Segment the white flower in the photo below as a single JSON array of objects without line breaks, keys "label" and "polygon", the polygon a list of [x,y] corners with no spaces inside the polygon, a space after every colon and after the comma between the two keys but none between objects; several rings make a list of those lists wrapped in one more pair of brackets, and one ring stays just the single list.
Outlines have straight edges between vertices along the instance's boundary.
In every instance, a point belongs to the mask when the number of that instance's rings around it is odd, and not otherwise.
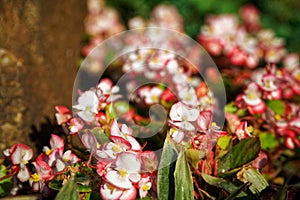
[{"label": "white flower", "polygon": [[187,104],[188,105],[193,106],[197,104],[197,96],[195,91],[194,88],[190,87],[187,87],[183,88],[183,89],[179,91],[179,96],[183,103]]},{"label": "white flower", "polygon": [[132,183],[136,183],[140,180],[140,176],[139,172],[141,168],[141,163],[136,154],[131,152],[123,152],[119,154],[118,154],[116,159],[115,164],[116,165],[115,170],[108,171],[106,175],[105,176],[106,181],[116,187],[123,189],[129,189],[132,187]]},{"label": "white flower", "polygon": [[78,104],[73,106],[73,108],[79,110],[78,115],[80,117],[84,120],[88,122],[91,122],[95,120],[95,116],[98,112],[98,106],[99,102],[95,92],[91,91],[86,91],[80,96],[78,100]]},{"label": "white flower", "polygon": [[171,121],[169,121],[170,123],[176,127],[180,128],[184,130],[190,131],[194,131],[195,129],[194,125],[190,122],[195,122],[197,119],[199,115],[199,111],[196,109],[191,108],[187,106],[181,102],[177,102],[179,103],[174,104],[171,109],[170,112],[170,117]]}]

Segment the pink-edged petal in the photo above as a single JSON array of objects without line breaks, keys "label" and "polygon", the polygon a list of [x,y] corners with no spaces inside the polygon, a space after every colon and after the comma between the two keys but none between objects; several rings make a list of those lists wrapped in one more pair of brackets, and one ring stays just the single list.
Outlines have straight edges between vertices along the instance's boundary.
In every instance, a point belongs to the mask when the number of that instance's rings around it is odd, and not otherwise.
[{"label": "pink-edged petal", "polygon": [[89,111],[84,110],[79,112],[78,111],[78,116],[84,120],[84,121],[89,122],[93,122],[96,118],[95,114]]},{"label": "pink-edged petal", "polygon": [[199,116],[197,120],[197,123],[200,130],[208,130],[212,122],[212,112],[210,111],[201,111]]},{"label": "pink-edged petal", "polygon": [[182,139],[183,141],[184,136],[184,132],[180,130],[175,130],[171,132],[171,137],[175,142],[180,143],[181,143]]},{"label": "pink-edged petal", "polygon": [[118,125],[117,120],[113,120],[113,121],[110,128],[111,134],[113,136],[121,136],[121,133]]},{"label": "pink-edged petal", "polygon": [[183,103],[179,102],[175,104],[171,107],[171,109],[169,115],[171,120],[174,121],[181,121],[182,119],[180,115],[179,116],[178,111],[182,105],[182,104]]},{"label": "pink-edged petal", "polygon": [[115,143],[117,144],[115,145],[119,145],[119,144],[127,150],[132,149],[132,146],[130,142],[124,138],[119,136],[112,136],[111,134],[110,139]]},{"label": "pink-edged petal", "polygon": [[97,140],[93,134],[89,131],[87,133],[83,134],[81,140],[83,144],[87,149],[89,151],[92,153],[96,153],[95,152],[97,149]]},{"label": "pink-edged petal", "polygon": [[71,116],[71,112],[67,107],[63,106],[55,106],[55,108],[58,113],[65,114],[70,114]]},{"label": "pink-edged petal", "polygon": [[21,166],[19,171],[17,175],[17,177],[21,182],[25,182],[29,180],[30,176],[29,170],[28,170],[26,166],[22,165],[24,166]]},{"label": "pink-edged petal", "polygon": [[72,118],[70,121],[70,132],[72,133],[76,133],[80,131],[84,127],[84,123],[81,119],[76,117],[77,118]]},{"label": "pink-edged petal", "polygon": [[140,181],[141,177],[141,175],[137,173],[129,173],[129,177],[128,175],[129,180],[133,182],[134,183],[136,183]]},{"label": "pink-edged petal", "polygon": [[126,137],[127,140],[127,142],[128,140],[131,145],[131,149],[135,151],[140,151],[142,148],[138,141],[133,137],[129,135],[129,136]]},{"label": "pink-edged petal", "polygon": [[136,153],[130,152],[121,152],[121,153],[117,155],[116,162],[116,164],[117,168],[121,168],[127,170],[129,174],[130,173],[134,173],[138,172],[141,168],[141,162],[138,157]]},{"label": "pink-edged petal", "polygon": [[57,159],[56,162],[56,170],[59,172],[63,170],[65,170],[63,169],[67,166],[61,159]]},{"label": "pink-edged petal", "polygon": [[130,189],[126,190],[124,190],[124,191],[120,197],[118,198],[121,200],[132,200],[136,199],[137,192],[135,187],[133,185]]},{"label": "pink-edged petal", "polygon": [[[199,115],[199,110],[197,109],[190,108],[184,105],[180,108],[179,108],[182,113],[181,116],[182,116],[184,120],[191,121],[196,121]],[[185,118],[187,119],[184,119]]]},{"label": "pink-edged petal", "polygon": [[41,176],[42,179],[47,179],[51,177],[52,175],[52,170],[50,166],[45,162],[41,160],[35,160],[37,161],[32,163],[35,167],[39,176]]},{"label": "pink-edged petal", "polygon": [[123,189],[130,189],[132,187],[132,183],[131,182],[128,178],[127,176],[122,176],[118,171],[112,170],[110,171],[108,171],[105,176],[105,180],[109,183],[116,187]]},{"label": "pink-edged petal", "polygon": [[183,130],[190,131],[194,131],[195,129],[195,127],[189,122],[184,121],[182,122],[174,122],[173,125],[178,128]]},{"label": "pink-edged petal", "polygon": [[252,136],[248,130],[247,125],[247,121],[242,121],[237,127],[235,133],[237,136],[239,140],[241,140]]},{"label": "pink-edged petal", "polygon": [[112,200],[119,199],[123,192],[123,190],[116,188],[113,186],[107,183],[105,183],[100,186],[100,194],[102,199],[105,200]]},{"label": "pink-edged petal", "polygon": [[57,149],[64,148],[64,140],[60,137],[54,134],[52,134],[50,139],[50,143],[51,149]]},{"label": "pink-edged petal", "polygon": [[268,155],[262,151],[260,151],[256,159],[252,162],[252,166],[257,169],[261,169],[262,168],[268,164]]},{"label": "pink-edged petal", "polygon": [[18,164],[25,163],[30,160],[33,156],[33,149],[28,146],[24,144],[16,144],[11,147],[10,152],[13,165],[14,164]]},{"label": "pink-edged petal", "polygon": [[156,170],[157,170],[158,162],[157,155],[152,151],[144,151],[143,153],[142,151],[140,158],[141,158],[142,166],[143,171],[148,172],[152,172]]}]

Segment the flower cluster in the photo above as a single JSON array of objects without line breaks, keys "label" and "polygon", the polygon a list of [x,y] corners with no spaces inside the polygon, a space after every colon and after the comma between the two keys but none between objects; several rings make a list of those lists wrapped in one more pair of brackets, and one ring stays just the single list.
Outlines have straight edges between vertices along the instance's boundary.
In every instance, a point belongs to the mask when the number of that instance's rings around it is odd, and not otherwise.
[{"label": "flower cluster", "polygon": [[299,97],[299,81],[296,73],[299,73],[299,69],[298,65],[294,63],[292,67],[285,65],[289,67],[278,68],[274,65],[268,65],[264,70],[260,70],[255,73],[253,77],[254,81],[248,84],[243,94],[237,96],[235,103],[238,108],[248,110],[249,114],[253,116],[257,116],[263,120],[263,125],[271,132],[277,133],[279,137],[285,138],[285,144],[289,149],[294,149],[295,145],[299,147],[300,144],[299,139],[299,121],[300,117],[299,113],[300,109],[299,105],[295,103],[293,99]]},{"label": "flower cluster", "polygon": [[[33,162],[29,162],[33,157],[33,152],[32,148],[24,144],[18,144],[14,145],[9,149],[5,150],[4,153],[7,159],[11,160],[13,165],[11,174],[17,174],[17,178],[22,182],[29,181],[31,187],[33,191],[38,191],[48,193],[49,189],[46,183],[52,180],[56,176],[62,173],[65,168],[76,163],[81,160],[70,150],[64,151],[65,144],[62,138],[52,133],[50,141],[50,148],[46,146],[43,149],[43,153],[37,156],[36,160]],[[32,174],[28,168],[29,164],[35,166]]]},{"label": "flower cluster", "polygon": [[210,54],[217,57],[220,56],[227,58],[230,64],[236,66],[244,66],[248,68],[256,68],[262,60],[267,63],[271,62],[276,63],[281,61],[286,52],[284,45],[283,39],[275,37],[274,32],[268,29],[261,29],[260,26],[261,22],[260,21],[259,11],[253,5],[246,5],[240,9],[242,21],[240,24],[236,15],[229,14],[213,15],[207,18],[207,23],[202,27],[198,37],[199,42],[207,49]]}]

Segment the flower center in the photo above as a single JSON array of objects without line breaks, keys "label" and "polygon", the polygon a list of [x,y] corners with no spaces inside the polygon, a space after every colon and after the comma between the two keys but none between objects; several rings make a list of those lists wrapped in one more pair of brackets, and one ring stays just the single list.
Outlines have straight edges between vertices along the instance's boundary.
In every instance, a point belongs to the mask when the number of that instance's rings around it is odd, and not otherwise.
[{"label": "flower center", "polygon": [[34,182],[39,182],[40,180],[40,178],[38,174],[36,173],[35,173],[31,175],[30,180],[32,180]]},{"label": "flower center", "polygon": [[145,192],[146,191],[150,190],[151,187],[148,185],[143,185],[142,188]]},{"label": "flower center", "polygon": [[121,176],[122,177],[124,178],[125,177],[128,175],[127,171],[123,169],[121,169],[120,168],[119,173]]},{"label": "flower center", "polygon": [[121,152],[121,148],[117,145],[114,145],[112,148],[113,151],[117,153]]}]

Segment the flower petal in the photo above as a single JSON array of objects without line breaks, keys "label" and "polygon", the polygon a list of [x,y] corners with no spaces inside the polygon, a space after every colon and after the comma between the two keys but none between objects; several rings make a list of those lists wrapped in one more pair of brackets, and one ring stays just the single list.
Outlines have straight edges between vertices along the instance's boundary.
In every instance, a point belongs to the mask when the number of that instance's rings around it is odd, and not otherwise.
[{"label": "flower petal", "polygon": [[25,182],[29,180],[30,176],[30,174],[27,168],[28,167],[23,166],[25,167],[20,167],[20,169],[18,173],[17,177],[21,182]]},{"label": "flower petal", "polygon": [[121,152],[121,153],[117,155],[116,162],[116,164],[117,168],[121,168],[127,170],[129,174],[130,173],[134,173],[138,172],[141,168],[141,163],[136,154],[137,153],[127,152]]},{"label": "flower petal", "polygon": [[115,186],[116,187],[123,189],[130,189],[132,186],[132,184],[128,178],[128,177],[124,176],[126,177],[121,176],[119,172],[114,170],[107,172],[105,176],[105,180],[109,183]]}]

